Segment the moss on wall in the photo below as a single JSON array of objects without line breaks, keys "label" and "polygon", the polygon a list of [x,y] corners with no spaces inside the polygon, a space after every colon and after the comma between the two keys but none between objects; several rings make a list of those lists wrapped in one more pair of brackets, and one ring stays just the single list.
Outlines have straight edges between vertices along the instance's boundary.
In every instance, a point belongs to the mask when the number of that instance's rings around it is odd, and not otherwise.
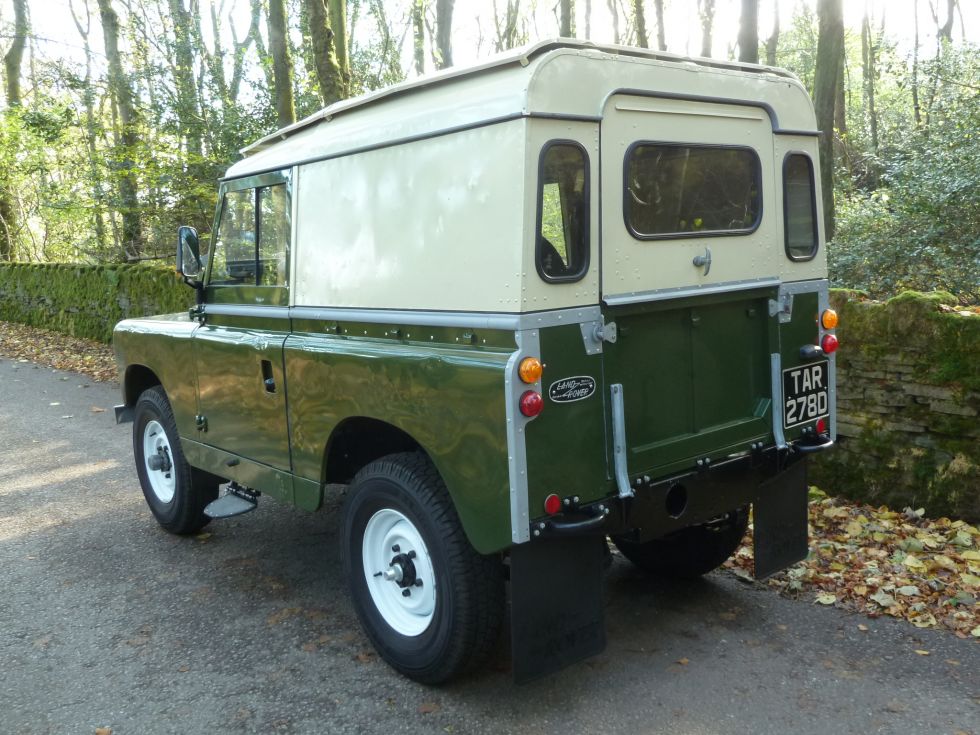
[{"label": "moss on wall", "polygon": [[59,331],[109,343],[115,323],[127,317],[184,311],[193,303],[193,291],[182,283],[172,268],[155,265],[101,265],[0,263],[0,320],[12,321]]},{"label": "moss on wall", "polygon": [[871,301],[859,291],[833,291],[831,300],[840,315],[838,365],[838,448],[817,457],[812,466],[811,478],[828,491],[868,503],[925,508],[930,515],[948,515],[976,521],[980,518],[980,314],[957,307],[955,297],[945,293],[925,294],[906,292],[884,303]]}]

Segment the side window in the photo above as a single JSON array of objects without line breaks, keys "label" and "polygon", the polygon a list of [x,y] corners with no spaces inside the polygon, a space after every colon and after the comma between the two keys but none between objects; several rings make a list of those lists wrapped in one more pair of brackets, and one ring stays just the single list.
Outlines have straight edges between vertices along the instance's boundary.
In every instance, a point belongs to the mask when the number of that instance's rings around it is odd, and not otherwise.
[{"label": "side window", "polygon": [[254,194],[254,188],[240,191],[227,192],[224,196],[217,236],[213,249],[210,285],[250,285],[255,283],[256,260],[255,255],[256,238]]},{"label": "side window", "polygon": [[566,282],[580,280],[588,270],[589,250],[589,171],[586,151],[578,143],[561,141],[547,144],[541,154],[539,165],[538,209],[535,252],[537,271],[543,280],[551,282]]},{"label": "side window", "polygon": [[257,286],[288,287],[288,266],[291,232],[291,199],[288,183],[275,183],[270,185],[228,192],[224,195],[219,224],[211,258],[213,262],[209,283],[213,286]]},{"label": "side window", "polygon": [[793,260],[809,260],[816,254],[818,239],[814,174],[812,161],[807,155],[796,153],[786,155],[783,167],[783,183],[785,244],[787,256]]},{"label": "side window", "polygon": [[288,286],[287,271],[291,231],[291,215],[290,198],[285,183],[259,189],[259,223],[258,262],[259,268],[258,285],[269,286]]},{"label": "side window", "polygon": [[625,169],[624,216],[629,231],[638,239],[654,239],[683,236],[749,234],[757,228],[761,215],[761,166],[757,153],[749,148],[724,146],[641,143],[633,146],[626,155]]}]

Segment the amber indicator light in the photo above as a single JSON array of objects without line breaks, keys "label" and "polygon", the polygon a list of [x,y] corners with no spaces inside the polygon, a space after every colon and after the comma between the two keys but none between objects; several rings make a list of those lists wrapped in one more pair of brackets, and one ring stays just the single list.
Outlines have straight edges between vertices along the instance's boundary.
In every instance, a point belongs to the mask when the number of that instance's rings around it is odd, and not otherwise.
[{"label": "amber indicator light", "polygon": [[821,315],[821,324],[824,329],[833,329],[837,327],[838,323],[838,316],[835,310],[831,309],[825,309]]},{"label": "amber indicator light", "polygon": [[543,371],[543,365],[539,359],[535,357],[526,357],[520,363],[518,372],[522,381],[529,384],[537,382],[541,378]]}]

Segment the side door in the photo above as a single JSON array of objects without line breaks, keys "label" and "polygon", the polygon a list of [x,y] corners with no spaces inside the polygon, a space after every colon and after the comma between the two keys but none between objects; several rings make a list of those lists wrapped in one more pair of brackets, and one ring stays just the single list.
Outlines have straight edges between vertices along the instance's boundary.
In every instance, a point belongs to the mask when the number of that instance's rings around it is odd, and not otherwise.
[{"label": "side door", "polygon": [[203,320],[194,337],[198,384],[200,442],[279,470],[291,471],[283,348],[290,326],[288,310],[289,276],[289,255],[292,237],[292,197],[290,172],[287,170],[224,183],[219,193],[219,219],[209,261]]}]

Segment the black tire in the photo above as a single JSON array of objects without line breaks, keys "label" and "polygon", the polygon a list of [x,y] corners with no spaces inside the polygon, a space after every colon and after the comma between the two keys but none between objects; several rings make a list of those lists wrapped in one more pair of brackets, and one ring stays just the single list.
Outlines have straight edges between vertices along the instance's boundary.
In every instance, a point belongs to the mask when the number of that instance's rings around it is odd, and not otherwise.
[{"label": "black tire", "polygon": [[[162,387],[156,386],[143,392],[136,403],[134,414],[133,446],[139,480],[147,503],[159,524],[170,532],[182,535],[196,533],[211,520],[203,513],[205,506],[217,497],[219,478],[189,466],[182,450],[171,406]],[[169,472],[165,468],[154,470],[148,467],[147,444],[155,442],[160,445],[156,454],[169,463]]]},{"label": "black tire", "polygon": [[[423,683],[438,684],[485,662],[499,636],[504,608],[503,568],[499,558],[479,555],[468,542],[443,481],[427,457],[417,452],[390,455],[367,465],[354,478],[343,507],[341,525],[341,553],[355,611],[364,630],[381,657],[405,676]],[[398,561],[398,571],[406,573],[399,581],[379,578],[381,573],[394,569],[394,561],[411,550],[412,558]],[[403,631],[396,628],[402,611],[407,616]],[[403,538],[389,550],[388,540]],[[392,558],[387,568],[373,569],[387,562],[389,553]],[[414,531],[422,544],[413,542],[410,531]],[[430,599],[429,615],[420,614]],[[422,607],[408,611],[417,601]],[[382,530],[392,524],[386,535]],[[422,582],[418,587],[409,580]],[[373,543],[383,538],[387,543]]]},{"label": "black tire", "polygon": [[662,538],[640,543],[631,540],[625,536],[613,536],[612,540],[623,555],[639,568],[652,574],[680,578],[697,578],[721,566],[737,549],[746,533],[749,515],[747,506],[729,512],[711,522],[686,528]]}]

